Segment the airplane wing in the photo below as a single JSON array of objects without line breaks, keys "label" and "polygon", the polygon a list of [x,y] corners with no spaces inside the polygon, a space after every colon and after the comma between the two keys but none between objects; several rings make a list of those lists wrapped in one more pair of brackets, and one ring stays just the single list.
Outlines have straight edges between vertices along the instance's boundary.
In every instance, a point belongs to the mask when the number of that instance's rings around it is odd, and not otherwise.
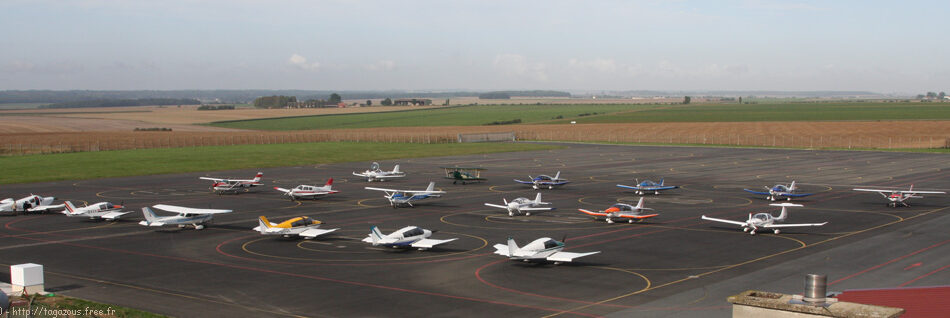
[{"label": "airplane wing", "polygon": [[309,229],[299,233],[299,236],[307,238],[313,238],[317,236],[326,234],[337,230],[337,228],[333,228],[335,229]]},{"label": "airplane wing", "polygon": [[645,186],[639,188],[640,190],[655,191],[661,190],[674,189],[679,187],[677,186]]},{"label": "airplane wing", "polygon": [[274,189],[284,193],[287,193],[291,191],[291,190],[283,188],[278,187],[274,187]]},{"label": "airplane wing", "polygon": [[500,205],[488,203],[485,203],[483,204],[487,206],[499,208],[506,209],[509,207],[501,205]]},{"label": "airplane wing", "polygon": [[619,217],[635,219],[644,219],[657,216],[660,214],[639,215],[627,214],[626,214],[620,214]]},{"label": "airplane wing", "polygon": [[65,208],[65,204],[62,204],[58,205],[42,205],[34,207],[27,209],[27,211],[31,212],[44,211],[48,211],[54,209],[56,209]]},{"label": "airplane wing", "polygon": [[371,187],[364,187],[364,189],[371,190],[389,192],[406,192],[408,191],[394,189],[390,189]]},{"label": "airplane wing", "polygon": [[534,182],[530,181],[525,181],[517,179],[513,179],[515,182],[523,184],[534,184]]},{"label": "airplane wing", "polygon": [[423,239],[411,244],[412,247],[419,248],[424,248],[428,249],[433,247],[436,245],[447,243],[452,241],[457,240],[457,238],[453,238],[451,239],[444,240],[428,239]]},{"label": "airplane wing", "polygon": [[550,211],[556,209],[554,208],[547,208],[529,207],[523,207],[525,208],[520,208],[517,210],[524,211]]},{"label": "airplane wing", "polygon": [[818,226],[822,226],[828,223],[829,222],[825,222],[823,223],[792,224],[775,224],[762,226],[765,228],[774,228],[795,227],[807,227]]},{"label": "airplane wing", "polygon": [[226,180],[226,179],[215,178],[207,177],[199,177],[199,179],[205,180],[209,180],[214,182],[218,182]]},{"label": "airplane wing", "polygon": [[599,251],[595,252],[582,253],[562,252],[557,252],[547,257],[547,261],[562,262],[572,262],[573,259],[600,253]]},{"label": "airplane wing", "polygon": [[595,212],[584,209],[578,209],[579,211],[588,215],[597,216],[606,216],[607,214],[608,213]]},{"label": "airplane wing", "polygon": [[107,220],[115,220],[124,215],[131,212],[121,212],[115,211],[117,212],[110,212],[102,215],[101,218]]},{"label": "airplane wing", "polygon": [[719,222],[723,223],[727,223],[741,226],[746,225],[746,222],[744,222],[729,220],[707,217],[704,214],[701,218],[704,220]]},{"label": "airplane wing", "polygon": [[354,176],[367,177],[368,177],[368,174],[364,173],[358,173],[354,172],[352,173]]},{"label": "airplane wing", "polygon": [[640,190],[641,188],[638,186],[631,186],[619,184],[615,185],[618,187],[630,189],[636,190]]},{"label": "airplane wing", "polygon": [[153,208],[171,212],[187,214],[208,214],[229,213],[233,210],[217,209],[201,209],[185,207],[169,205],[162,204],[153,205]]},{"label": "airplane wing", "polygon": [[926,194],[944,194],[947,192],[939,191],[922,191],[914,190],[912,191],[898,191],[902,194],[906,194],[904,193],[911,194],[919,194],[917,193]]},{"label": "airplane wing", "polygon": [[153,222],[149,223],[148,221],[144,221],[144,220],[139,222],[140,225],[149,226],[162,226],[166,224],[163,222]]},{"label": "airplane wing", "polygon": [[405,177],[405,175],[404,174],[401,174],[397,175],[383,175],[375,176],[374,178],[378,179],[395,178],[401,177]]},{"label": "airplane wing", "polygon": [[789,197],[803,197],[813,195],[813,193],[794,194],[790,193],[779,193],[778,196]]},{"label": "airplane wing", "polygon": [[744,191],[755,194],[762,195],[772,195],[768,192],[755,191],[748,189],[743,189]]}]

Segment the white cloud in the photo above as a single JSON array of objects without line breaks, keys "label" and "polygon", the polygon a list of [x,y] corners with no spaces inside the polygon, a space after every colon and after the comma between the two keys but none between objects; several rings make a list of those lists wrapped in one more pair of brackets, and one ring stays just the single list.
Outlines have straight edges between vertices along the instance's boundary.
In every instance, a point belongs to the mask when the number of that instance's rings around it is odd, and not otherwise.
[{"label": "white cloud", "polygon": [[315,71],[320,68],[320,63],[316,62],[308,63],[307,58],[295,53],[289,58],[288,62],[296,67],[302,69],[300,70]]},{"label": "white cloud", "polygon": [[569,67],[578,69],[583,70],[591,70],[604,73],[612,73],[623,67],[613,59],[596,58],[591,60],[582,60],[575,58],[571,58],[568,62]]},{"label": "white cloud", "polygon": [[493,61],[493,66],[495,70],[499,71],[508,76],[524,77],[540,81],[547,81],[548,77],[546,71],[546,66],[544,63],[528,61],[526,57],[516,54],[498,54]]},{"label": "white cloud", "polygon": [[375,63],[364,65],[363,69],[370,71],[393,71],[396,67],[395,61],[391,60],[380,60]]}]

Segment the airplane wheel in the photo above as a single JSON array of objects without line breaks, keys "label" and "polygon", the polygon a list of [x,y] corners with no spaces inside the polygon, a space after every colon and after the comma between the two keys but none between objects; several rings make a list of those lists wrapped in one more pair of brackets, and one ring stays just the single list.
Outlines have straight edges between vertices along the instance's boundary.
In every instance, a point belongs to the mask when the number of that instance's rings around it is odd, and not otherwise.
[{"label": "airplane wheel", "polygon": [[539,189],[538,186],[533,186],[533,189],[538,190]]},{"label": "airplane wheel", "polygon": [[755,235],[755,231],[754,230],[750,232],[750,235]]},{"label": "airplane wheel", "polygon": [[790,197],[785,199],[788,201],[792,200],[791,199]]},{"label": "airplane wheel", "polygon": [[186,226],[183,224],[179,224],[178,226],[179,228],[183,228]]},{"label": "airplane wheel", "polygon": [[774,234],[779,234],[780,232],[780,230],[779,229],[775,229],[774,232]]},{"label": "airplane wheel", "polygon": [[743,231],[743,232],[747,232],[751,229],[748,228],[745,228],[744,226]]},{"label": "airplane wheel", "polygon": [[513,212],[509,212],[509,217],[513,217]]},{"label": "airplane wheel", "polygon": [[634,220],[630,219],[629,221],[628,219],[628,223],[632,223],[630,224],[634,223]]},{"label": "airplane wheel", "polygon": [[606,218],[606,222],[610,224],[612,224],[615,222],[613,221],[612,220],[608,218],[607,220]]},{"label": "airplane wheel", "polygon": [[553,190],[553,186],[549,186],[548,188],[549,190]]},{"label": "airplane wheel", "polygon": [[530,216],[531,215],[530,212],[526,212],[525,215],[526,216]]},{"label": "airplane wheel", "polygon": [[773,196],[772,198],[769,199],[774,202],[776,200]]}]

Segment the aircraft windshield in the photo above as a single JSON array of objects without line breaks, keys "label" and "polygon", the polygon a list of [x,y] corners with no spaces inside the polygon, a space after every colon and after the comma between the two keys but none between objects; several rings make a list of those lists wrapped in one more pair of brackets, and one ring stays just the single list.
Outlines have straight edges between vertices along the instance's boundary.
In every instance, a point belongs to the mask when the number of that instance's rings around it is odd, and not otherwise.
[{"label": "aircraft windshield", "polygon": [[619,210],[620,211],[633,211],[633,207],[631,205],[625,204],[615,204],[611,206],[611,208],[615,208]]},{"label": "aircraft windshield", "polygon": [[558,245],[557,241],[552,240],[548,240],[544,242],[544,248],[547,249],[553,248],[558,246]]},{"label": "aircraft windshield", "polygon": [[532,201],[526,198],[520,197],[515,199],[514,200],[510,202],[512,202],[520,204],[524,204],[529,202]]},{"label": "aircraft windshield", "polygon": [[421,229],[417,227],[407,231],[404,233],[404,237],[417,236],[423,235],[424,233],[425,232]]},{"label": "aircraft windshield", "polygon": [[753,216],[753,218],[757,220],[764,221],[768,220],[772,217],[769,214],[765,213],[758,213]]}]

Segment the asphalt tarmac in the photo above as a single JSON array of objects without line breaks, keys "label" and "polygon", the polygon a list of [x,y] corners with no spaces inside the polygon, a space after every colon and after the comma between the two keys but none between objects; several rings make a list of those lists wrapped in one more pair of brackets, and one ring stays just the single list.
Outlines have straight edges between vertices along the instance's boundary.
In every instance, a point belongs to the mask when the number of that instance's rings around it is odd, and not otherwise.
[{"label": "asphalt tarmac", "polygon": [[[855,187],[890,187],[950,191],[950,162],[945,155],[916,153],[629,146],[566,144],[562,150],[411,159],[379,162],[387,171],[397,162],[409,176],[391,181],[369,183],[350,174],[369,168],[370,162],[263,169],[265,186],[237,195],[212,195],[201,176],[251,178],[257,170],[181,174],[3,186],[0,196],[18,198],[34,193],[80,204],[106,201],[123,204],[134,212],[115,222],[94,221],[55,214],[0,216],[0,263],[5,266],[30,262],[44,265],[47,291],[180,317],[507,316],[729,316],[732,310],[725,297],[750,289],[801,294],[807,273],[827,274],[830,290],[944,285],[950,277],[949,195],[930,195],[910,201],[910,207],[890,208],[879,194],[851,191]],[[752,236],[732,226],[700,220],[702,215],[743,221],[753,212],[779,212],[762,197],[741,190],[794,181],[811,196],[791,201],[805,206],[791,209],[787,223],[829,223],[823,227],[790,228],[777,235],[764,230]],[[494,254],[492,246],[512,236],[520,245],[543,236],[566,240],[568,252],[602,252],[561,265],[516,262]],[[646,205],[661,215],[645,222],[608,224],[578,212],[578,208],[600,210],[618,202],[635,204],[639,195],[614,185],[661,179],[680,188],[646,196]],[[204,230],[141,227],[141,206],[168,204],[200,208],[233,209],[233,213],[220,215]],[[387,233],[409,224],[438,230],[433,239],[459,239],[426,251],[377,247],[361,242],[374,224]],[[311,240],[264,237],[252,230],[261,214],[275,222],[305,214],[340,230]],[[392,209],[381,193],[362,189],[366,186],[423,190],[430,180],[447,195],[422,201],[411,208]],[[533,198],[538,191],[557,210],[510,218],[506,211],[483,205],[521,197]],[[290,201],[272,186],[321,185],[331,176],[339,193],[316,200]],[[486,182],[462,185],[443,178],[442,166],[482,167]],[[559,172],[572,183],[559,188],[536,191],[511,179]]]}]

